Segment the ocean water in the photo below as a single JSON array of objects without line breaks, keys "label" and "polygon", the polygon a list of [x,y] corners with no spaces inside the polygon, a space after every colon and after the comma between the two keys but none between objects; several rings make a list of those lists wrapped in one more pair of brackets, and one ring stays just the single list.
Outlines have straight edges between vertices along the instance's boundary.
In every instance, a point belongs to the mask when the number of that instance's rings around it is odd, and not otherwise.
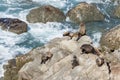
[{"label": "ocean water", "polygon": [[77,30],[79,25],[77,24],[70,23],[70,22],[66,20],[66,22],[62,23],[54,22],[40,23],[35,23],[33,24],[26,21],[26,16],[32,8],[39,7],[39,6],[48,4],[60,8],[65,13],[70,9],[81,2],[94,3],[95,3],[97,7],[106,17],[106,19],[102,22],[94,22],[88,23],[86,24],[87,28],[87,33],[93,40],[95,46],[99,46],[99,41],[102,34],[103,33],[114,26],[120,23],[120,20],[111,18],[109,13],[115,4],[111,3],[110,0],[0,0],[0,18],[17,18],[27,23],[29,28],[28,27],[28,32],[18,35],[13,33],[4,31],[0,29],[0,77],[3,76],[3,71],[4,73],[3,67],[2,69],[4,63],[5,65],[7,61],[12,58],[19,54],[24,54],[28,52],[33,48],[44,45],[46,43],[52,39],[56,37],[62,37],[62,33],[66,31],[75,31]]}]

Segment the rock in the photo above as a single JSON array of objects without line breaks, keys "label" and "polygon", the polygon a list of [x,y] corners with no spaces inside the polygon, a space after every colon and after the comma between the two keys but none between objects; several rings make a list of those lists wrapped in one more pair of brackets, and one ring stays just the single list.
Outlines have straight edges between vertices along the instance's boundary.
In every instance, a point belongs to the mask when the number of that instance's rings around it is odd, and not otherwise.
[{"label": "rock", "polygon": [[83,2],[77,5],[77,6],[72,9],[68,11],[67,16],[68,17],[69,17],[71,21],[76,23],[85,22],[98,21],[103,21],[104,20],[104,16],[97,8],[97,7],[91,4],[90,4]]},{"label": "rock", "polygon": [[6,70],[4,73],[4,80],[18,80],[18,72],[24,64],[33,60],[30,56],[30,53],[17,57],[15,58],[17,59],[13,59],[9,60],[7,65],[4,65],[4,69]]},{"label": "rock", "polygon": [[61,48],[66,49],[71,52],[73,52],[77,49],[79,49],[79,46],[76,41],[70,40],[63,40],[62,42],[61,40],[60,46]]},{"label": "rock", "polygon": [[[84,54],[82,55],[80,54],[81,52],[79,44],[78,44],[79,42],[65,38],[60,38],[62,39],[57,38],[55,39],[54,39],[49,43],[45,45],[45,46],[41,48],[39,47],[35,49],[31,52],[34,57],[34,60],[31,62],[25,64],[20,70],[18,76],[19,74],[19,79],[17,80],[69,80],[84,80],[82,79],[89,80],[87,79],[92,80],[108,80],[109,77],[107,65],[105,64],[101,67],[99,67],[97,66],[95,61],[97,58],[97,56],[92,54],[87,54],[89,55]],[[52,53],[53,55],[53,57],[44,64],[41,64],[41,58],[43,54],[47,54],[48,51]],[[78,65],[72,69],[72,64],[73,56],[76,55],[79,63],[79,65]],[[67,42],[69,44],[64,44]],[[74,48],[75,47],[70,47],[72,46],[71,45],[76,47]],[[94,75],[95,74],[97,75]]]},{"label": "rock", "polygon": [[120,63],[116,64],[111,65],[111,70],[110,79],[113,80],[119,80],[120,78],[119,74],[120,76]]},{"label": "rock", "polygon": [[24,22],[18,19],[10,18],[0,18],[0,25],[2,30],[13,32],[17,34],[21,34],[22,33],[27,32],[27,24]]},{"label": "rock", "polygon": [[61,10],[50,5],[45,5],[47,6],[42,6],[38,8],[34,9],[31,10],[27,16],[27,21],[31,23],[44,22],[42,23],[51,22],[59,22],[64,21],[66,17],[65,16],[63,12]]},{"label": "rock", "polygon": [[86,36],[83,36],[78,40],[80,47],[84,44],[92,44],[93,43],[91,38],[89,36],[85,35]]},{"label": "rock", "polygon": [[[17,71],[16,74],[14,74],[9,71],[13,70],[13,72],[15,71],[11,68],[7,69],[5,73],[7,75],[3,76],[5,77],[9,75],[9,79],[4,79],[7,80],[110,80],[110,78],[114,79],[119,80],[119,71],[117,76],[117,73],[115,69],[119,70],[119,68],[119,66],[116,67],[115,65],[110,65],[106,62],[101,66],[100,67],[96,64],[96,60],[99,57],[93,54],[81,54],[81,50],[80,47],[82,43],[84,43],[91,44],[91,40],[90,37],[86,36],[82,36],[80,40],[78,41],[76,41],[72,39],[68,39],[68,37],[56,38],[52,40],[48,43],[41,47],[38,47],[34,49],[28,54],[21,56],[23,57],[16,58],[16,67]],[[42,58],[45,54],[46,56],[49,51],[53,56],[44,63],[41,64]],[[76,55],[77,65],[73,66],[74,55],[75,57]],[[14,67],[15,64],[13,64],[14,60],[14,59],[8,62],[10,63],[8,64],[12,63]],[[12,79],[11,77],[12,74]],[[88,39],[85,39],[86,38]],[[18,63],[20,64],[17,64]],[[8,71],[10,72],[7,72]]]},{"label": "rock", "polygon": [[112,51],[116,50],[120,48],[120,25],[117,25],[117,26],[109,30],[109,31],[102,35],[100,42],[100,44],[103,50],[105,50],[109,52],[114,52]]},{"label": "rock", "polygon": [[107,62],[114,63],[120,63],[120,49],[118,50],[113,51],[115,52],[109,52],[105,51],[104,54],[104,58],[105,58]]},{"label": "rock", "polygon": [[120,5],[117,5],[113,11],[113,17],[118,18],[120,18]]}]

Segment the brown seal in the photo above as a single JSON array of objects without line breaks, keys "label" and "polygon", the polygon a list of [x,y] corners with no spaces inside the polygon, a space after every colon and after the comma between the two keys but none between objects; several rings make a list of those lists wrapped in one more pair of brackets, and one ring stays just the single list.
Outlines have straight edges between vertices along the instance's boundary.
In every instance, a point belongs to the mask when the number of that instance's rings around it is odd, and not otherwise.
[{"label": "brown seal", "polygon": [[68,31],[66,32],[65,33],[64,31],[63,36],[70,36],[70,32]]},{"label": "brown seal", "polygon": [[53,55],[53,54],[50,53],[52,52],[47,52],[47,54],[42,56],[41,59],[41,64],[45,63],[43,64],[47,63],[45,62],[51,59]]},{"label": "brown seal", "polygon": [[80,48],[82,51],[82,53],[89,54],[87,53],[92,53],[99,56],[100,54],[97,49],[92,46],[93,45],[87,44],[83,44]]},{"label": "brown seal", "polygon": [[76,56],[74,54],[72,62],[72,69],[74,69],[77,65],[78,67],[79,63]]},{"label": "brown seal", "polygon": [[96,59],[96,63],[98,67],[101,67],[104,63],[104,59],[99,57],[99,58]]},{"label": "brown seal", "polygon": [[87,35],[86,34],[86,27],[84,23],[80,23],[79,32],[81,36]]},{"label": "brown seal", "polygon": [[73,32],[69,32],[68,30],[68,32],[64,32],[63,35],[64,36],[69,36],[72,40],[73,37],[77,38],[76,41],[78,41],[81,37],[82,36],[86,35],[86,27],[84,23],[81,23],[80,26],[79,31],[74,33]]}]

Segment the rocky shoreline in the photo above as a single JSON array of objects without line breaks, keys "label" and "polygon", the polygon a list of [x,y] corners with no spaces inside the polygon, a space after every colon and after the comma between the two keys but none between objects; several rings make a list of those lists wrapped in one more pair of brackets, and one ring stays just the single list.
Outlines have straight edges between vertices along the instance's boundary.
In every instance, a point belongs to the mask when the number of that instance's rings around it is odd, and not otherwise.
[{"label": "rocky shoreline", "polygon": [[[84,35],[78,41],[74,40],[76,39],[76,36],[74,36],[74,38],[70,39],[72,38],[68,36],[64,36],[61,38],[56,38],[52,40],[48,43],[41,47],[38,47],[32,50],[28,53],[24,55],[17,57],[14,59],[8,61],[8,65],[6,65],[4,66],[6,71],[5,72],[4,80],[69,80],[97,80],[119,80],[120,70],[120,63],[119,65],[120,60],[119,59],[120,55],[119,49],[116,49],[112,52],[109,51],[101,48],[100,56],[98,56],[92,53],[83,54],[82,55],[83,51],[80,47],[85,44],[90,44],[91,46],[92,41],[90,37],[86,35]],[[104,59],[104,61],[103,65],[99,66],[97,65],[96,60],[100,57]],[[119,35],[119,31],[117,34],[115,29],[114,31],[113,29],[113,34],[114,32],[118,35]],[[48,56],[47,58],[43,58],[43,56]],[[44,59],[45,62],[41,63]],[[117,39],[111,37],[113,39],[111,40]],[[120,27],[118,26],[117,26],[118,28]],[[52,55],[52,56],[49,55],[53,54]],[[108,34],[104,35],[105,36]]]},{"label": "rocky shoreline", "polygon": [[[77,36],[73,34],[72,38],[71,39],[71,35],[64,36],[61,38],[56,38],[52,40],[43,46],[42,47],[38,47],[23,55],[16,57],[15,58],[8,61],[8,64],[3,66],[5,71],[4,74],[4,80],[119,80],[120,78],[120,49],[120,25],[119,25],[104,34],[103,35],[100,42],[100,46],[98,50],[98,47],[93,49],[97,49],[100,54],[100,56],[94,54],[94,51],[89,52],[89,51],[85,54],[83,54],[84,50],[81,47],[86,44],[89,45],[95,46],[91,43],[93,43],[91,39],[88,35],[84,34],[86,35],[79,36],[79,33],[76,32]],[[89,22],[98,21],[102,21],[104,20],[104,16],[97,8],[97,7],[91,4],[85,3],[81,3],[69,11],[68,12],[66,16],[65,16],[63,12],[56,8],[49,5],[47,6],[42,6],[42,7],[31,10],[27,17],[28,22],[34,23],[39,22],[44,22],[42,23],[51,22],[60,22],[64,21],[68,16],[70,18],[71,22],[78,23],[85,22],[85,23]],[[10,31],[15,33],[20,34],[24,32],[27,32],[27,24],[17,19],[11,19],[7,18],[8,23],[4,22],[6,18],[1,18],[0,21],[1,28],[4,30],[8,29],[8,24],[10,27]],[[115,13],[113,13],[115,17],[119,18],[119,11],[117,12],[117,8],[119,10],[119,6],[115,9]],[[103,59],[104,60],[103,64],[99,66],[96,62],[98,61],[99,64],[99,60]],[[44,14],[44,18],[43,15],[40,14]],[[92,12],[94,13],[89,13]],[[77,38],[80,37],[79,39]],[[92,47],[88,48],[89,49]],[[0,80],[2,79],[1,77]]]}]

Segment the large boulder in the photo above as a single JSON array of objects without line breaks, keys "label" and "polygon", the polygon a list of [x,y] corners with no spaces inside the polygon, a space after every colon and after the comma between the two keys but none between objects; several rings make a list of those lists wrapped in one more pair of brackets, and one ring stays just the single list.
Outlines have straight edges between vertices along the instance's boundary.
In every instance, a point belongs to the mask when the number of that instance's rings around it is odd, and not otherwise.
[{"label": "large boulder", "polygon": [[34,9],[31,10],[27,16],[27,21],[31,23],[42,22],[44,23],[49,22],[59,22],[64,21],[66,17],[65,16],[63,12],[61,10],[50,5],[45,5],[47,6],[42,6],[38,8]]},{"label": "large boulder", "polygon": [[0,18],[0,25],[2,30],[13,32],[17,34],[21,34],[22,33],[27,32],[27,24],[24,22],[18,19],[10,18]]},{"label": "large boulder", "polygon": [[75,22],[76,23],[84,22],[97,21],[103,21],[104,19],[104,15],[99,11],[95,5],[90,4],[83,2],[77,5],[77,6],[72,9],[68,11],[67,15],[71,21]]},{"label": "large boulder", "polygon": [[100,42],[102,49],[104,50],[114,52],[112,51],[116,50],[120,48],[120,25],[117,25],[117,26],[109,30],[109,31],[102,35]]}]

